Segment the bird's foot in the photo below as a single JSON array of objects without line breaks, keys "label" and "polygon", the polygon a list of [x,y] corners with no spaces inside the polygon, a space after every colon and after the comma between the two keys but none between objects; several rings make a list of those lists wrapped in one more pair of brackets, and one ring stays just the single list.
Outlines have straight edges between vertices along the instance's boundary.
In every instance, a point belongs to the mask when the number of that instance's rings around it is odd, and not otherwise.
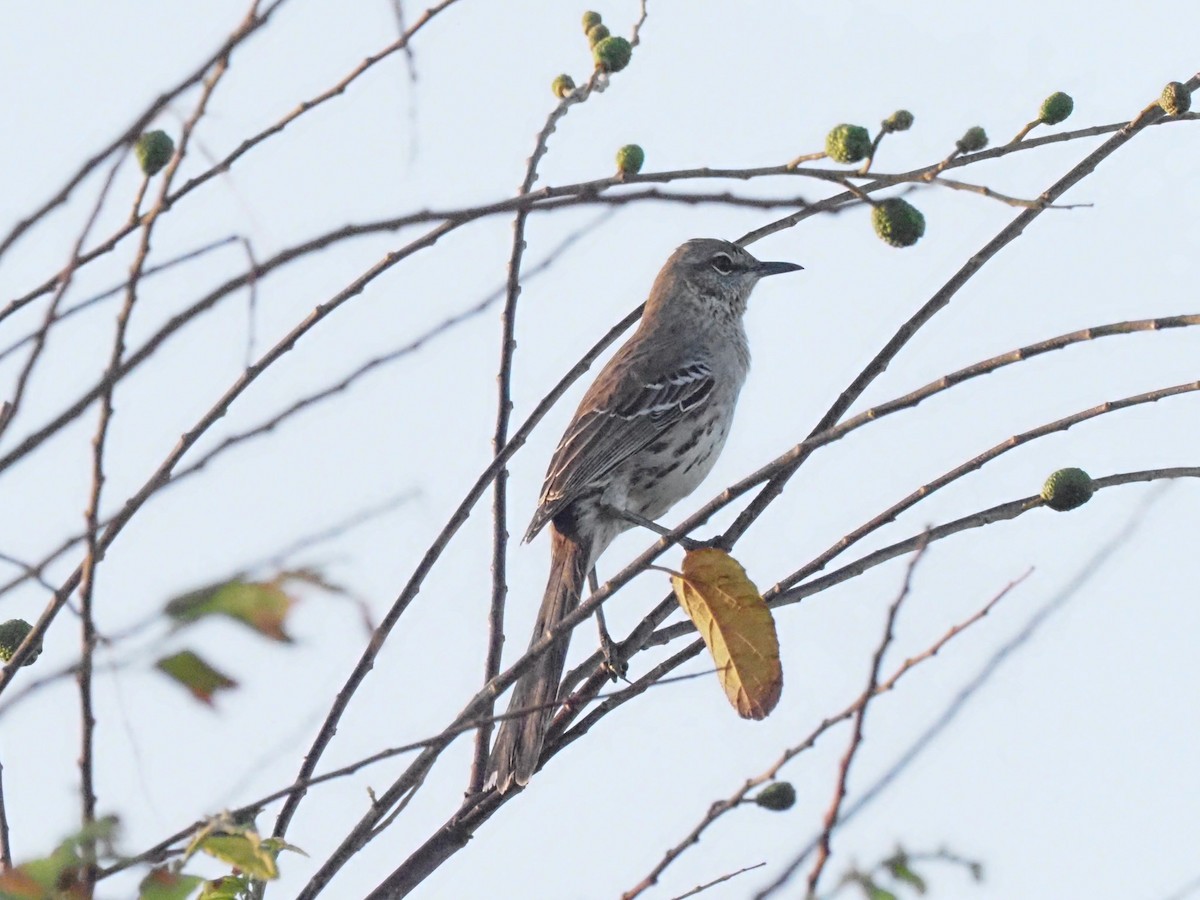
[{"label": "bird's foot", "polygon": [[598,607],[596,612],[599,631],[600,651],[603,659],[600,665],[600,669],[607,672],[610,680],[615,682],[619,679],[628,680],[625,676],[628,670],[628,663],[621,656],[618,647],[611,637],[608,631],[602,609]]}]

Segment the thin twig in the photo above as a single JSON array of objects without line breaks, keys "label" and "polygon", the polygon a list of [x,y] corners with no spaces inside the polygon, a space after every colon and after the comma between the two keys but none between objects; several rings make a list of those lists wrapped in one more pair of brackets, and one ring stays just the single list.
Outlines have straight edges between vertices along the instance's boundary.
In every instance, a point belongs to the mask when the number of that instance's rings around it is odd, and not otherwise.
[{"label": "thin twig", "polygon": [[1011,144],[1015,144],[1019,143],[1035,128],[1042,123],[1040,118],[1032,121],[1023,126],[1009,142]]},{"label": "thin twig", "polygon": [[0,763],[0,872],[6,872],[12,869],[12,857],[10,843],[9,827],[3,789],[3,765]]},{"label": "thin twig", "polygon": [[988,198],[997,200],[1007,205],[1030,209],[1049,209],[1064,210],[1084,208],[1090,208],[1094,205],[1090,203],[1068,204],[1056,204],[1050,203],[1041,198],[1031,200],[1014,197],[999,192],[989,187],[945,178],[939,177],[930,180],[931,184],[944,186],[956,190],[971,192]]},{"label": "thin twig", "polygon": [[[849,430],[906,407],[962,381],[1070,344],[1102,337],[1138,331],[1149,331],[1197,324],[1194,316],[1137,319],[1133,322],[1102,325],[1057,336],[969,366],[844,422],[823,432],[819,432],[781,457],[729,488],[705,505],[631,563],[583,605],[589,610],[598,605],[672,545],[734,499],[784,469],[796,459],[805,457],[818,446],[844,435]],[[666,598],[619,647],[624,659],[642,647],[654,629],[674,608],[673,598]],[[1057,430],[1111,410],[1102,405],[1053,424]],[[598,658],[594,655],[565,680],[566,685],[574,683],[576,672],[595,670]],[[1121,405],[1158,400],[1157,391],[1116,402]],[[576,694],[568,705],[577,709],[587,700]],[[601,684],[594,678],[588,682],[590,691],[599,690]],[[1028,434],[1008,439],[1022,443],[1033,436]],[[1007,517],[1018,515],[1021,510],[1015,506]],[[1178,386],[1168,392],[1182,392]]]},{"label": "thin twig", "polygon": [[882,661],[893,640],[895,623],[900,607],[910,593],[913,574],[929,545],[924,541],[912,556],[906,569],[902,586],[896,598],[889,607],[885,622],[884,633],[873,656],[867,685],[861,696],[859,705],[854,715],[851,739],[840,762],[833,799],[826,813],[818,845],[816,860],[808,878],[808,897],[814,896],[822,874],[831,854],[831,840],[833,831],[838,823],[842,805],[846,796],[850,769],[863,741],[865,719],[870,701],[877,692]]},{"label": "thin twig", "polygon": [[253,362],[254,354],[257,348],[257,317],[258,295],[258,279],[252,275],[258,271],[258,264],[251,241],[245,237],[241,237],[239,241],[249,264],[247,272],[253,273],[246,285],[247,289],[247,326],[244,359],[243,365],[248,368]]},{"label": "thin twig", "polygon": [[697,895],[712,887],[730,880],[745,873],[764,867],[766,865],[765,861],[733,871],[713,880],[698,886],[682,894],[676,896],[673,900],[684,900]]},{"label": "thin twig", "polygon": [[0,552],[0,562],[7,563],[21,570],[24,576],[18,582],[22,583],[26,580],[31,580],[52,593],[56,590],[55,586],[45,579],[41,573],[44,568],[48,563],[44,562],[36,566],[6,553]]}]

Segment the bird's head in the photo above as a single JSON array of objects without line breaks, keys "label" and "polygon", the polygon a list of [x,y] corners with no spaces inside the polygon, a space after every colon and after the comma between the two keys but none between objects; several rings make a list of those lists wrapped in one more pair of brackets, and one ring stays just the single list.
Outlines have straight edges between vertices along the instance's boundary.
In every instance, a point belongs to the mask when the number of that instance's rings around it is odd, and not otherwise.
[{"label": "bird's head", "polygon": [[741,246],[720,239],[699,238],[688,241],[675,250],[659,273],[647,304],[647,315],[654,313],[665,306],[690,307],[698,303],[702,310],[715,314],[727,313],[739,317],[744,313],[751,291],[762,277],[803,269],[800,265],[788,262],[760,261]]}]

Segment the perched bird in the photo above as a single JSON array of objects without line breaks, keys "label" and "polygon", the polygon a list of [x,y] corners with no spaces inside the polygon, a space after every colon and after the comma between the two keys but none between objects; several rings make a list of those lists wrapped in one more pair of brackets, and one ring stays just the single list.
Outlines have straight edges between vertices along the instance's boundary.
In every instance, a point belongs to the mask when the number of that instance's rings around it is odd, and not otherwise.
[{"label": "perched bird", "polygon": [[[736,244],[717,239],[693,239],[680,246],[664,264],[648,297],[638,329],[607,364],[586,393],[553,456],[534,517],[524,538],[529,542],[549,522],[552,553],[550,576],[529,646],[538,643],[577,607],[587,575],[612,540],[640,519],[656,520],[698,486],[714,465],[724,445],[751,359],[742,320],[750,294],[761,277],[802,269],[794,263],[760,261]],[[506,719],[499,727],[490,762],[490,772],[500,793],[527,782],[538,766],[546,732],[552,718],[570,639],[569,631],[561,636],[516,683],[509,711],[531,710],[525,715]]]}]

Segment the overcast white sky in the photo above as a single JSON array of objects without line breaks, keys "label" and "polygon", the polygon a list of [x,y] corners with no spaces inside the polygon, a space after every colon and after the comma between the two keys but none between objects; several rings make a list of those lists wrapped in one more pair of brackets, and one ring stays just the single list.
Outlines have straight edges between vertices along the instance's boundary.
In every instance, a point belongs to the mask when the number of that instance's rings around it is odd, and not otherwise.
[{"label": "overcast white sky", "polygon": [[[998,671],[938,741],[836,839],[826,883],[903,845],[916,853],[943,846],[985,863],[981,886],[954,870],[926,867],[933,897],[1167,897],[1197,877],[1198,751],[1196,485],[1169,486],[1081,591]],[[654,1],[631,67],[561,123],[541,168],[540,186],[607,176],[616,147],[635,140],[647,150],[646,170],[775,165],[818,148],[835,123],[875,124],[899,106],[916,113],[914,130],[887,140],[875,168],[893,173],[938,160],[971,124],[1006,142],[1056,89],[1076,98],[1068,128],[1123,121],[1198,67],[1195,7],[1156,1],[1094,9],[1064,0],[1006,5]],[[108,634],[142,619],[173,595],[224,576],[387,496],[418,492],[402,509],[304,556],[383,614],[490,454],[500,313],[495,308],[153,500],[116,543],[98,572],[98,624]],[[179,205],[156,230],[151,263],[234,233],[250,239],[256,259],[343,223],[501,199],[515,191],[561,70],[585,80],[591,62],[578,24],[583,4],[458,2],[414,41],[416,85],[396,56]],[[885,611],[904,577],[901,559],[779,613],[786,690],[767,721],[739,721],[712,678],[653,689],[558,757],[423,887],[422,897],[611,898],[634,885],[708,809],[862,691]],[[1200,225],[1194,122],[1146,130],[1063,200],[1091,207],[1047,213],[985,267],[904,351],[855,408],[881,402],[976,360],[1088,325],[1197,311],[1194,272]],[[99,809],[122,816],[122,848],[134,853],[194,819],[286,785],[366,640],[352,605],[311,594],[295,613],[295,647],[273,646],[224,622],[148,645],[147,655],[192,646],[243,683],[209,711],[149,670],[152,655],[98,681]],[[978,195],[927,188],[911,196],[929,222],[918,247],[894,251],[872,235],[866,209],[813,219],[754,246],[757,256],[801,262],[806,272],[762,285],[747,317],[755,363],[725,455],[702,489],[667,518],[674,520],[799,440],[894,330],[1018,211]],[[736,551],[764,589],[918,486],[1014,434],[1101,402],[1195,379],[1199,335],[1187,329],[1088,342],[965,385],[816,453]],[[116,136],[165,87],[196,67],[244,15],[245,0],[188,5],[116,0],[103,4],[0,5],[1,232],[53,194],[82,159]],[[849,785],[851,803],[896,761],[978,669],[1145,507],[1152,485],[1108,489],[1075,514],[1040,511],[936,544],[921,565],[884,668],[888,673],[1031,567],[1034,572],[993,614],[876,704]],[[321,770],[438,732],[479,684],[486,633],[491,535],[486,499],[434,571],[345,716]],[[522,291],[513,395],[517,423],[602,332],[640,301],[667,253],[689,236],[735,237],[776,217],[758,210],[656,204],[626,207]],[[328,319],[229,410],[201,451],[475,303],[503,281],[512,230],[505,216],[465,227],[380,278]],[[237,51],[180,174],[195,174],[395,39],[391,0],[288,0],[270,26]],[[1037,491],[1049,471],[1075,464],[1096,475],[1196,463],[1197,397],[1186,395],[1100,418],[1011,452],[933,497],[848,553],[843,562],[934,524]],[[247,347],[246,295],[226,300],[118,389],[105,508],[114,511],[240,372]],[[725,818],[646,895],[666,898],[746,865],[767,864],[706,893],[714,899],[750,897],[819,829],[849,732],[842,727],[784,770],[800,800],[784,815],[747,808]],[[0,759],[16,857],[43,853],[78,821],[77,691],[65,681],[0,718]],[[0,552],[34,561],[82,524],[95,412],[0,477]],[[264,279],[252,314],[259,352],[415,231],[353,241]],[[471,748],[460,739],[403,815],[343,870],[325,896],[363,896],[458,806]],[[57,333],[1,453],[52,417],[102,371],[116,308],[110,301]],[[271,896],[292,897],[406,759],[312,790],[287,836],[311,857],[286,856]],[[0,260],[0,303],[24,292],[62,266],[100,185],[96,178]],[[234,245],[144,284],[129,343],[135,347],[169,316],[247,265]],[[1036,196],[1103,139],[1091,138],[1014,155],[955,174],[1012,195]],[[546,461],[587,379],[583,379],[514,458],[509,488],[514,535],[533,511]],[[547,541],[510,548],[509,660],[524,646],[546,573]],[[666,594],[666,578],[649,573],[608,604],[610,626],[622,634]],[[529,265],[598,211],[575,210],[530,219]],[[122,281],[133,241],[76,277],[68,302]],[[77,619],[62,615],[32,676],[77,657]],[[139,176],[126,164],[95,234],[107,234],[126,216]],[[46,591],[31,585],[0,597],[0,618],[38,616]],[[817,182],[785,180],[726,186],[747,194],[821,196]],[[605,555],[600,575],[612,575],[649,542],[631,533]],[[613,33],[629,33],[637,2],[597,3]],[[2,346],[34,327],[34,312],[0,322]],[[155,125],[176,135],[191,101],[167,111]],[[578,657],[594,648],[588,625],[573,645]],[[69,555],[47,577],[61,581],[79,560]],[[19,356],[0,363],[6,396]],[[99,895],[129,896],[129,882],[113,881]],[[635,675],[663,656],[661,649],[634,662]]]}]

